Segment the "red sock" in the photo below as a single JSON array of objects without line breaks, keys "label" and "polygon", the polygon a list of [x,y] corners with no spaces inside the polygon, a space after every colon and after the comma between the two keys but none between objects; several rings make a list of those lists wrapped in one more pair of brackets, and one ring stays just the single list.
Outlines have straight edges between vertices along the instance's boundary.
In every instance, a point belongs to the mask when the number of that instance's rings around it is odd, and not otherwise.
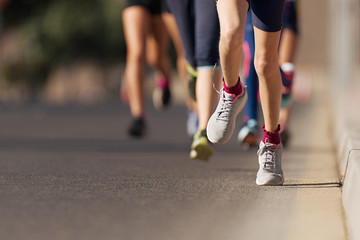
[{"label": "red sock", "polygon": [[237,96],[238,95],[242,94],[242,90],[243,90],[242,86],[240,82],[240,78],[239,77],[237,84],[235,86],[231,87],[227,87],[225,84],[224,78],[223,80],[222,78],[223,82],[223,86],[224,84],[223,88],[226,93],[233,94]]},{"label": "red sock", "polygon": [[161,77],[162,78],[158,78],[156,81],[156,85],[161,88],[163,89],[168,88],[170,83],[170,79]]},{"label": "red sock", "polygon": [[278,127],[275,132],[271,132],[266,130],[265,128],[265,124],[264,123],[262,127],[264,134],[262,140],[262,141],[264,144],[267,140],[268,138],[268,142],[272,144],[279,145],[281,143],[280,134],[280,125],[278,125]]}]

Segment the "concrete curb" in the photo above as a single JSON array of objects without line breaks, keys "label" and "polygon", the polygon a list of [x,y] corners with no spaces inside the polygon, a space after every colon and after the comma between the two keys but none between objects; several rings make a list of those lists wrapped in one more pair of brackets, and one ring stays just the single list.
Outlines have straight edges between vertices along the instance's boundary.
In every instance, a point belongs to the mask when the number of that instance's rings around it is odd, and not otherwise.
[{"label": "concrete curb", "polygon": [[342,196],[344,209],[345,211],[347,227],[348,229],[349,239],[355,240],[356,239],[360,239],[360,230],[359,226],[360,218],[360,205],[359,207],[360,199],[360,150],[351,150],[349,153],[348,164],[343,187]]},{"label": "concrete curb", "polygon": [[339,101],[334,105],[334,120],[335,118],[334,132],[335,142],[337,150],[339,173],[341,178],[341,182],[343,186],[342,191],[342,198],[349,238],[351,240],[360,240],[360,230],[359,226],[360,220],[360,145],[360,113],[358,110],[360,88],[357,92],[353,89],[350,91],[344,91],[347,93],[338,98]]}]

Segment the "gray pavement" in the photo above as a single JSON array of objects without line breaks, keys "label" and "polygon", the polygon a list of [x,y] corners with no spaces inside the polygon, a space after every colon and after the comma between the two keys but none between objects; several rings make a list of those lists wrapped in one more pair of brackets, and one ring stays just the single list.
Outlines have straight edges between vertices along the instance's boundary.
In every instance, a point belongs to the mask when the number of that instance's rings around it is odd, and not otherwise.
[{"label": "gray pavement", "polygon": [[[186,133],[186,108],[179,103],[164,112],[157,112],[148,104],[149,134],[145,139],[138,141],[127,137],[126,130],[130,118],[127,106],[119,102],[111,102],[90,106],[73,106],[53,107],[39,104],[24,106],[1,106],[0,111],[0,239],[88,239],[124,239],[128,240],[151,239],[157,240],[178,239],[194,240],[229,239],[346,239],[335,154],[328,133],[328,112],[324,98],[319,94],[308,103],[295,105],[291,128],[295,136],[284,154],[285,184],[280,187],[259,187],[254,183],[257,169],[256,148],[246,152],[236,143],[236,135],[227,145],[215,146],[216,154],[208,163],[192,160],[188,157],[190,141]],[[314,87],[320,92],[322,84]]]},{"label": "gray pavement", "polygon": [[[80,106],[12,105],[0,106],[0,239],[33,239],[90,240],[94,239],[149,240],[184,240],[291,239],[342,240],[348,238],[344,214],[354,212],[351,228],[356,229],[358,205],[354,200],[350,203],[356,206],[357,212],[350,208],[344,213],[342,205],[342,194],[350,200],[354,199],[351,184],[345,182],[342,193],[339,171],[335,146],[342,149],[347,147],[334,141],[333,128],[339,121],[332,121],[331,102],[327,97],[329,55],[327,37],[328,33],[329,7],[334,1],[321,0],[317,1],[301,0],[302,26],[300,48],[297,61],[299,79],[311,78],[313,93],[310,102],[295,105],[291,121],[293,140],[283,156],[285,179],[284,187],[259,187],[254,183],[257,169],[256,150],[244,151],[236,142],[235,135],[227,145],[215,146],[216,155],[207,163],[192,160],[188,157],[190,141],[186,134],[186,108],[178,103],[165,112],[157,112],[148,104],[149,133],[146,139],[138,141],[127,137],[125,133],[130,116],[127,106],[117,101],[88,106]],[[347,181],[358,174],[349,171]],[[342,125],[336,125],[335,130],[342,129]]]}]

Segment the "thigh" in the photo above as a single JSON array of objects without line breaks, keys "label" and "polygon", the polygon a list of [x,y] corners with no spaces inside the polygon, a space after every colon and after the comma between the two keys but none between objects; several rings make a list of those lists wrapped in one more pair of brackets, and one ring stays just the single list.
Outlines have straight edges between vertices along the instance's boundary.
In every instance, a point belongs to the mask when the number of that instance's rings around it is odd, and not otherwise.
[{"label": "thigh", "polygon": [[123,10],[122,16],[123,22],[124,35],[127,47],[128,53],[138,52],[144,52],[145,48],[145,40],[148,33],[149,25],[149,19],[152,17],[146,8],[139,6],[129,6]]},{"label": "thigh", "polygon": [[276,32],[281,30],[283,21],[284,12],[285,0],[250,0],[250,6],[252,13],[252,22],[253,26],[261,30],[268,32]]},{"label": "thigh", "polygon": [[226,32],[232,29],[234,29],[240,26],[240,27],[244,32],[249,4],[247,0],[218,0],[217,7],[218,12],[219,16],[220,28],[222,32]]}]

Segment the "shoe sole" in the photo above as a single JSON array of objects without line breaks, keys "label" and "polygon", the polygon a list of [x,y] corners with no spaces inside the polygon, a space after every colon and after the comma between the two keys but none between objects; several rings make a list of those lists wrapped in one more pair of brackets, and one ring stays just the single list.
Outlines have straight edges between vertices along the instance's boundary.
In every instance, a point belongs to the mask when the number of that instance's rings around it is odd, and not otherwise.
[{"label": "shoe sole", "polygon": [[284,181],[284,177],[282,175],[282,177],[277,174],[272,174],[270,175],[264,179],[260,180],[258,177],[256,180],[256,184],[260,186],[276,186],[283,185]]},{"label": "shoe sole", "polygon": [[128,135],[133,138],[136,139],[140,139],[145,137],[146,136],[146,132],[139,133],[129,132],[128,131]]}]

